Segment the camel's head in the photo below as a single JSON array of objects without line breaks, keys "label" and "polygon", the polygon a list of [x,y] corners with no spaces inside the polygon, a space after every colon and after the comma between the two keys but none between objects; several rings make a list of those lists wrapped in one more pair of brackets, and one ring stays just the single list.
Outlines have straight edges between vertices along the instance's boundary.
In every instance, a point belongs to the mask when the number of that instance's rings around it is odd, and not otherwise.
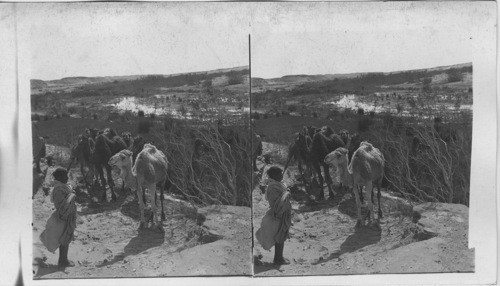
[{"label": "camel's head", "polygon": [[154,144],[149,143],[145,143],[143,149],[144,150],[148,149],[152,150],[156,150],[156,146],[152,145]]},{"label": "camel's head", "polygon": [[343,165],[343,164],[347,165],[348,161],[348,151],[346,148],[340,147],[335,150],[327,155],[324,160],[325,163],[329,165],[336,166]]},{"label": "camel's head", "polygon": [[97,136],[99,132],[99,130],[95,128],[86,128],[85,133],[86,136],[91,138],[95,140],[95,139]]},{"label": "camel's head", "polygon": [[129,150],[125,149],[112,156],[108,162],[109,166],[115,166],[120,168],[127,167],[132,167],[132,155],[133,153]]},{"label": "camel's head", "polygon": [[326,136],[331,136],[329,135],[334,134],[334,132],[332,128],[328,126],[323,126],[320,128],[320,132],[324,134]]},{"label": "camel's head", "polygon": [[359,148],[361,148],[368,152],[370,152],[374,148],[372,144],[366,141],[362,141],[364,142],[361,142]]},{"label": "camel's head", "polygon": [[348,143],[350,134],[348,130],[344,129],[343,129],[339,131],[339,134],[345,145],[346,144]]},{"label": "camel's head", "polygon": [[127,131],[126,131],[122,133],[121,136],[124,139],[122,140],[129,141],[130,141],[132,137],[131,133]]}]

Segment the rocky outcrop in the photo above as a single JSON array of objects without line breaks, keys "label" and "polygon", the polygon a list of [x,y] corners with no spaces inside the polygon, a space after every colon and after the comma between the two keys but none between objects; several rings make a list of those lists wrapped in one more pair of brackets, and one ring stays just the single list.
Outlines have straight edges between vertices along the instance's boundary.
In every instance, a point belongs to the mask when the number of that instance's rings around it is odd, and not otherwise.
[{"label": "rocky outcrop", "polygon": [[468,231],[468,222],[469,218],[468,213],[469,210],[467,206],[459,204],[435,203],[426,203],[415,206],[413,209],[413,222],[416,223],[419,228],[426,232],[435,236],[448,237],[452,238],[458,236],[465,236],[467,239]]}]

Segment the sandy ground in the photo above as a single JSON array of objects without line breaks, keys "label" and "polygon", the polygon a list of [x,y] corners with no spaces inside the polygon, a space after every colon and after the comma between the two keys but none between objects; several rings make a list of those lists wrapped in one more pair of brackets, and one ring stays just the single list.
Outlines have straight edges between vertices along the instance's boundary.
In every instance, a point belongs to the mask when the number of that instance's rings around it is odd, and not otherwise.
[{"label": "sandy ground", "polygon": [[[299,171],[293,165],[285,175],[284,182],[290,189],[292,194],[293,222],[290,232],[290,237],[285,243],[284,256],[290,260],[290,265],[276,266],[272,264],[274,252],[274,247],[269,251],[264,250],[255,240],[254,257],[255,276],[317,275],[342,274],[407,273],[442,272],[474,272],[474,249],[468,249],[468,208],[462,205],[446,204],[424,204],[413,207],[410,203],[383,192],[382,203],[383,217],[380,222],[380,229],[372,228],[366,226],[356,229],[356,208],[353,194],[339,192],[335,199],[317,202],[310,199],[310,194],[317,194],[319,189],[306,194],[304,184],[295,178]],[[253,208],[254,234],[259,227],[261,220],[268,208],[268,204],[260,188],[256,187],[253,192]],[[324,197],[328,197],[327,188]]]},{"label": "sandy ground", "polygon": [[[252,270],[251,249],[252,242],[251,233],[251,209],[247,207],[221,206],[212,206],[196,209],[194,215],[176,206],[171,201],[165,200],[166,220],[162,223],[164,232],[157,232],[147,229],[138,230],[139,222],[139,211],[138,202],[130,192],[123,193],[117,192],[119,196],[117,202],[97,203],[86,198],[84,194],[78,192],[78,216],[75,237],[69,248],[69,258],[76,266],[63,269],[57,268],[58,251],[50,254],[39,240],[40,233],[44,230],[46,222],[53,210],[53,205],[40,189],[33,201],[33,279],[117,277],[143,277],[221,275],[251,275]],[[72,170],[75,174],[80,171]]]}]

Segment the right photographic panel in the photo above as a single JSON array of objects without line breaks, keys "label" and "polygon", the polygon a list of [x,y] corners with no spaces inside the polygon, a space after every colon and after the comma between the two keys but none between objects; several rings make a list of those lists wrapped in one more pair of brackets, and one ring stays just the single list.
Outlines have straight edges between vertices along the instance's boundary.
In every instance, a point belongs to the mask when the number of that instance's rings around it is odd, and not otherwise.
[{"label": "right photographic panel", "polygon": [[466,5],[395,3],[276,3],[260,6],[256,17],[266,17],[266,21],[253,21],[251,44],[251,119],[256,142],[254,149],[256,182],[253,194],[254,272],[256,276],[277,276],[475,272],[475,250],[469,245],[469,220],[473,115],[476,97],[473,83],[475,79],[473,21],[478,15],[470,12]]}]

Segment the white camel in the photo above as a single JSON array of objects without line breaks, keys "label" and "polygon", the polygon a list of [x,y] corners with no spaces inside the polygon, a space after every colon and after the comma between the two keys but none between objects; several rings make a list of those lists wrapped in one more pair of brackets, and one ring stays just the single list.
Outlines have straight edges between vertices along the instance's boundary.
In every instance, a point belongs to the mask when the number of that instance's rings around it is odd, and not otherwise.
[{"label": "white camel", "polygon": [[[146,227],[147,223],[145,219],[144,214],[143,188],[144,186],[148,190],[150,198],[152,199],[151,208],[153,219],[152,227],[157,224],[156,203],[156,185],[160,183],[161,219],[165,219],[163,203],[164,199],[163,192],[167,178],[168,160],[164,153],[151,144],[145,144],[143,149],[138,155],[134,164],[132,164],[132,152],[128,150],[123,150],[113,156],[109,161],[109,165],[117,166],[120,170],[120,176],[128,187],[136,188],[140,211],[140,220],[141,218],[140,228]],[[161,224],[158,224],[158,228],[162,229]]]},{"label": "white camel", "polygon": [[[378,226],[381,215],[380,206],[380,185],[384,175],[385,160],[383,154],[371,144],[365,141],[362,141],[358,149],[354,153],[348,168],[348,172],[353,176],[354,190],[358,187],[363,188],[361,187],[365,186],[368,194],[373,198],[373,184],[379,186],[378,198],[379,204],[379,210],[378,219],[376,222],[373,208],[373,204],[372,200],[368,199],[368,207],[370,215],[369,220]],[[359,194],[358,192],[354,191],[356,201],[358,218],[356,226],[362,226],[364,223],[361,217],[361,204]]]}]

